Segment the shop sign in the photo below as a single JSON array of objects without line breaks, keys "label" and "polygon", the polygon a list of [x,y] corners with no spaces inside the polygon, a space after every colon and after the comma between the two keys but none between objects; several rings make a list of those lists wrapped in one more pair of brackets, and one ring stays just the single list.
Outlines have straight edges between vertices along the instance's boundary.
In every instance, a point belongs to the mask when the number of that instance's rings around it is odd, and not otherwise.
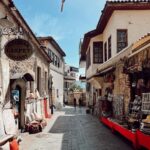
[{"label": "shop sign", "polygon": [[27,41],[23,39],[14,39],[10,41],[5,45],[5,53],[7,56],[9,58],[13,60],[20,61],[27,59],[32,56],[33,50],[31,44]]}]

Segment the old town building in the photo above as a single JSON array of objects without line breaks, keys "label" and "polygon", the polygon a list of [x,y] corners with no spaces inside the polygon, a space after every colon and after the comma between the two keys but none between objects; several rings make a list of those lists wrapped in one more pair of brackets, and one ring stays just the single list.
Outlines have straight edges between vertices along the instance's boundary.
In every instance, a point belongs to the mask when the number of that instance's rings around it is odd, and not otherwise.
[{"label": "old town building", "polygon": [[77,67],[74,67],[67,64],[65,64],[65,68],[64,81],[64,101],[65,103],[69,103],[72,104],[73,98],[73,94],[71,97],[70,93],[71,95],[70,89],[72,85],[76,82],[78,77],[78,73],[79,71]]},{"label": "old town building", "polygon": [[[84,64],[86,60],[86,69],[87,91],[87,98],[88,104],[94,107],[99,109],[98,111],[101,121],[108,126],[113,130],[116,130],[132,142],[135,147],[143,146],[149,148],[148,140],[150,139],[145,135],[149,133],[148,125],[149,111],[149,55],[150,51],[149,46],[149,30],[150,20],[148,19],[150,15],[150,5],[149,1],[143,1],[138,0],[136,1],[107,1],[101,15],[97,25],[96,29],[89,32],[84,35],[84,38],[80,48],[80,64]],[[144,125],[141,129],[140,125]],[[140,129],[142,132],[137,131]]]},{"label": "old town building", "polygon": [[64,67],[65,63],[64,62],[64,58],[66,55],[65,53],[58,44],[53,38],[49,36],[50,37],[40,37],[38,38],[41,44],[45,49],[47,53],[50,57],[52,61],[51,65],[50,63],[50,67],[51,73],[50,73],[52,80],[51,78],[52,84],[52,96],[51,94],[52,100],[52,102],[59,110],[61,106],[62,108],[63,101],[64,89],[63,91],[64,81]]},{"label": "old town building", "polygon": [[49,64],[51,61],[51,59],[41,46],[41,45],[24,19],[23,18],[11,0],[4,0],[0,2],[0,37],[0,135],[11,134],[16,134],[18,129],[22,131],[24,130],[31,117],[30,115],[36,114],[38,117],[43,118],[49,117],[49,98],[50,92],[48,88],[48,83],[50,71]]},{"label": "old town building", "polygon": [[[87,97],[93,97],[88,101],[91,105],[95,99],[100,95],[104,96],[108,88],[114,87],[113,95],[114,93],[115,95],[122,94],[117,90],[121,88],[117,84],[113,84],[111,80],[114,80],[116,72],[115,67],[113,61],[115,61],[114,57],[121,55],[125,50],[131,46],[133,42],[137,41],[139,38],[143,36],[149,32],[149,26],[150,22],[148,18],[150,14],[149,6],[150,7],[148,2],[143,3],[143,2],[136,2],[128,1],[124,2],[116,1],[115,2],[111,1],[107,1],[101,15],[97,25],[96,29],[93,30],[85,34],[84,37],[80,52],[80,63],[84,62],[86,57],[86,68],[87,88],[89,91],[89,95],[91,95]],[[107,81],[106,76],[107,72],[111,72],[111,77],[110,81]],[[138,31],[140,26],[143,26],[142,30]],[[101,78],[97,76],[103,76]],[[102,83],[105,82],[105,84]]]}]

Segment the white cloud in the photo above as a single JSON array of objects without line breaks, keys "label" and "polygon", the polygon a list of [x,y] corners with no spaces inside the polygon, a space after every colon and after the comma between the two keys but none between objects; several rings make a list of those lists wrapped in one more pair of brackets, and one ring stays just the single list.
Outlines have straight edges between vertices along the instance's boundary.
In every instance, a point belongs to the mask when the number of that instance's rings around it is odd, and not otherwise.
[{"label": "white cloud", "polygon": [[50,16],[52,15],[44,14],[36,14],[33,18],[28,21],[30,25],[30,26],[35,34],[37,35],[35,36],[53,36],[55,40],[59,41],[60,40],[64,38],[65,38],[66,33],[67,32],[63,31],[63,27],[61,27],[57,18]]}]

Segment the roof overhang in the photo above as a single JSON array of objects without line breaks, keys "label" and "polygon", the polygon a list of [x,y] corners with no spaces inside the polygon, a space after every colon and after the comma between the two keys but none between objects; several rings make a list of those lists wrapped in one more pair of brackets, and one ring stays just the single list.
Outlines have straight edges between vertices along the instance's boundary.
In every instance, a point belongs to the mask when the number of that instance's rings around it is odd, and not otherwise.
[{"label": "roof overhang", "polygon": [[98,35],[98,33],[96,29],[94,30],[92,30],[88,32],[84,35],[83,42],[82,43],[80,55],[81,55],[80,60],[81,61],[85,61],[86,56],[86,52],[91,38],[97,35]]},{"label": "roof overhang", "polygon": [[92,37],[96,36],[97,35],[102,34],[110,18],[114,11],[119,10],[150,10],[150,4],[149,0],[138,0],[134,1],[130,0],[121,1],[117,0],[119,1],[107,1],[103,10],[102,9],[102,13],[98,22],[96,29],[92,30],[93,31],[87,32],[84,36],[84,37],[81,50],[81,55],[84,56],[85,56],[89,43]]},{"label": "roof overhang", "polygon": [[64,57],[67,55],[65,53],[60,46],[58,44],[55,39],[51,36],[46,36],[48,37],[37,37],[39,41],[46,40],[48,40],[59,53]]},{"label": "roof overhang", "polygon": [[124,0],[126,1],[120,0],[122,1],[107,1],[103,10],[96,28],[97,29],[99,34],[102,33],[106,26],[112,14],[115,10],[149,10],[150,8],[150,4],[149,0],[135,0],[137,1],[133,0],[135,1],[129,0]]}]

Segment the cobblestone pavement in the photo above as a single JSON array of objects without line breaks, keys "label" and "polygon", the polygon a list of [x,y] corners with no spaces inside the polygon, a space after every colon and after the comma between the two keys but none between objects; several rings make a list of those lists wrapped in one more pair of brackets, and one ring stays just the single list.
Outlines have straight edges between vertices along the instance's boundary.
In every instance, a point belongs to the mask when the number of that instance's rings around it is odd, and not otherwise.
[{"label": "cobblestone pavement", "polygon": [[84,108],[80,109],[80,108],[75,109],[71,107],[66,107],[62,111],[56,112],[48,122],[48,124],[46,128],[41,133],[35,134],[22,133],[21,135],[23,140],[20,146],[21,150],[132,150],[132,145],[123,138],[121,136],[111,133],[110,129],[109,129],[105,126],[99,122],[99,121],[96,117],[89,115],[86,114]]}]

